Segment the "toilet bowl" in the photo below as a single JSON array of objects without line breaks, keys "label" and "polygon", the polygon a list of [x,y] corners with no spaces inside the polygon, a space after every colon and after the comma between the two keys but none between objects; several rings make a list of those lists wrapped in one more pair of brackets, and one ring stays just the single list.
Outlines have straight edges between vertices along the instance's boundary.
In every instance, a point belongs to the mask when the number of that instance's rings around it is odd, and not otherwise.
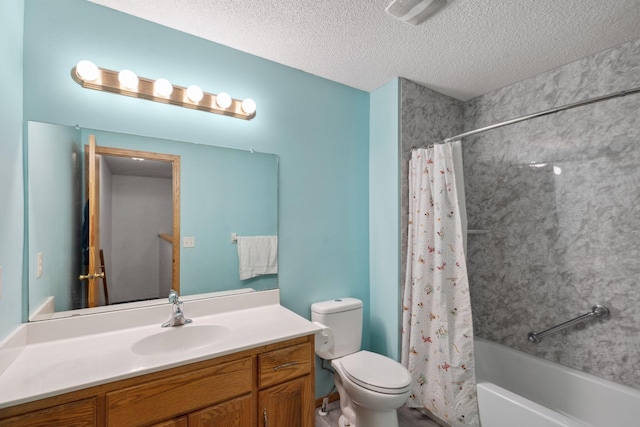
[{"label": "toilet bowl", "polygon": [[400,364],[384,356],[366,351],[359,352],[337,359],[332,360],[331,364],[335,372],[334,381],[340,395],[345,395],[350,401],[345,404],[351,404],[355,417],[349,420],[348,416],[344,417],[350,422],[343,425],[370,427],[398,427],[397,414],[396,410],[405,403],[409,396],[411,378],[409,372]]},{"label": "toilet bowl", "polygon": [[340,396],[340,404],[342,412],[340,419],[340,426],[363,427],[398,427],[397,409],[405,403],[409,396],[411,385],[411,376],[407,369],[395,361],[385,356],[360,349],[361,343],[362,313],[362,302],[351,297],[312,304],[312,320],[324,329],[316,337],[316,352],[319,357],[330,361],[334,372],[334,382]]}]

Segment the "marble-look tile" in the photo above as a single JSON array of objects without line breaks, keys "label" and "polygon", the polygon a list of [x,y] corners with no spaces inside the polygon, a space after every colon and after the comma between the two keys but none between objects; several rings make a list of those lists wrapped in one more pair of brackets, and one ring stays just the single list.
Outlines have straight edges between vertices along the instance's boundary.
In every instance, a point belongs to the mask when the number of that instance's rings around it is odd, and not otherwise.
[{"label": "marble-look tile", "polygon": [[403,249],[401,255],[401,281],[403,285],[406,271],[406,249],[408,242],[408,166],[412,149],[425,147],[432,143],[440,141],[447,137],[461,133],[463,128],[463,102],[444,95],[405,79],[401,79],[401,163],[400,167],[401,203],[401,245]]},{"label": "marble-look tile", "polygon": [[[640,388],[640,291],[636,283],[640,273],[640,127],[640,96],[633,95],[587,106],[488,132],[466,139],[463,144],[468,217],[470,226],[491,229],[490,234],[470,236],[468,257],[474,325],[477,335],[635,388]],[[474,127],[590,97],[640,86],[640,40],[593,56],[468,102],[465,107],[465,127]],[[532,330],[542,330],[587,312],[594,303],[606,304],[612,311],[611,317],[575,327],[545,338],[538,344],[528,343],[525,335]]]},{"label": "marble-look tile", "polygon": [[[466,204],[470,228],[490,229],[490,234],[468,236],[468,264],[475,331],[477,335],[550,360],[635,388],[640,388],[640,290],[637,284],[640,271],[640,95],[630,95],[489,131],[463,140]],[[406,260],[407,163],[411,149],[455,134],[557,106],[640,86],[640,43],[639,39],[558,68],[461,104],[406,80],[402,80],[402,235],[402,273]],[[605,304],[612,310],[611,317],[575,327],[545,338],[538,344],[528,343],[525,335],[532,330],[542,330],[584,313],[595,303]]]}]

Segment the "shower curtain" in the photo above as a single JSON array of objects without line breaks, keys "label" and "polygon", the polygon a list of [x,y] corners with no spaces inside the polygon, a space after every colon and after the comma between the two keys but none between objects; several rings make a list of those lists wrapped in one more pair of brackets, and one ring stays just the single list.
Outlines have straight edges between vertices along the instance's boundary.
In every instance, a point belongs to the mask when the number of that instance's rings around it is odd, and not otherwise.
[{"label": "shower curtain", "polygon": [[431,148],[414,150],[409,165],[409,206],[407,263],[403,302],[402,363],[411,372],[413,383],[408,406],[423,408],[453,427],[479,426],[475,381],[473,346],[473,330],[465,256],[466,222],[460,140],[436,145]]}]

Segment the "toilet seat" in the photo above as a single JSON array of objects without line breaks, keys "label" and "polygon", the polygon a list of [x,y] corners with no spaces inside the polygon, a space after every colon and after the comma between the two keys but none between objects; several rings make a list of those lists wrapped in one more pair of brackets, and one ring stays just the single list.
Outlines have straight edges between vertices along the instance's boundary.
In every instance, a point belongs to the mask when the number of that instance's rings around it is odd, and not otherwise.
[{"label": "toilet seat", "polygon": [[361,351],[342,357],[338,361],[347,377],[352,381],[360,386],[369,390],[386,394],[401,394],[406,392],[410,389],[411,381],[411,376],[407,369],[397,362],[385,356],[367,351]]}]

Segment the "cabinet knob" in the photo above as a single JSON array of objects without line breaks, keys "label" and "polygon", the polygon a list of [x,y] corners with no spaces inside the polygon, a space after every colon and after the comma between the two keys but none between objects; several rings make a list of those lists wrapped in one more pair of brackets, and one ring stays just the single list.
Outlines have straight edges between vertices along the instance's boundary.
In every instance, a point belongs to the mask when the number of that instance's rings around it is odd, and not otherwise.
[{"label": "cabinet knob", "polygon": [[264,423],[264,427],[268,427],[268,419],[267,412],[266,408],[263,408],[263,415]]}]

